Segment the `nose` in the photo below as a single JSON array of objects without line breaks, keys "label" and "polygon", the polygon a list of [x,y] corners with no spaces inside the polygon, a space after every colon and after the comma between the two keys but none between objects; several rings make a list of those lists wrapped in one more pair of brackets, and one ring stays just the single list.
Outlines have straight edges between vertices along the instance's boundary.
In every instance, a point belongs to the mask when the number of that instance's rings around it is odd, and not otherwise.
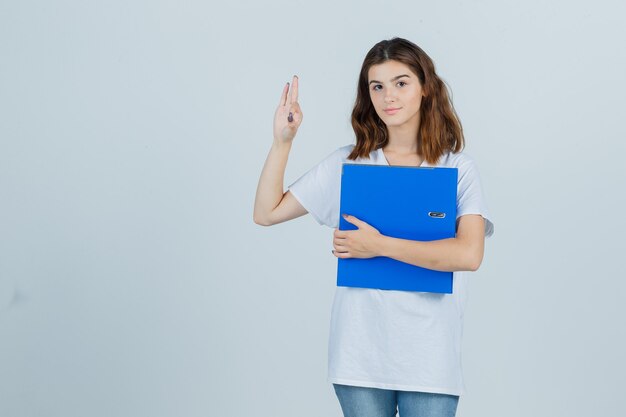
[{"label": "nose", "polygon": [[395,101],[395,98],[389,93],[388,92],[385,96],[385,102],[387,103],[391,103]]}]

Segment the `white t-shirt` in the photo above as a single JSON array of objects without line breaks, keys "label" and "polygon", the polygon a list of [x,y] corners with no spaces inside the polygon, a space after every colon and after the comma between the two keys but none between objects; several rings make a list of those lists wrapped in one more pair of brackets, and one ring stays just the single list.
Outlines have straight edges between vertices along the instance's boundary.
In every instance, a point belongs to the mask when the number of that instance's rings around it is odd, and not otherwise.
[{"label": "white t-shirt", "polygon": [[[332,308],[328,348],[328,382],[340,384],[388,389],[463,395],[465,391],[461,362],[461,341],[468,280],[472,271],[453,272],[453,294],[389,290],[337,286]],[[370,152],[370,159],[346,160],[355,145],[350,143],[337,149],[287,187],[294,196],[319,224],[337,228],[339,224],[341,168],[343,162],[384,165],[389,165],[381,148]],[[485,201],[478,171],[472,159],[466,154],[449,152],[441,157],[437,164],[432,165],[424,161],[420,166],[458,167],[457,218],[466,214],[481,214],[485,219],[485,237],[492,236],[494,229]],[[328,244],[332,249],[332,238]]]}]

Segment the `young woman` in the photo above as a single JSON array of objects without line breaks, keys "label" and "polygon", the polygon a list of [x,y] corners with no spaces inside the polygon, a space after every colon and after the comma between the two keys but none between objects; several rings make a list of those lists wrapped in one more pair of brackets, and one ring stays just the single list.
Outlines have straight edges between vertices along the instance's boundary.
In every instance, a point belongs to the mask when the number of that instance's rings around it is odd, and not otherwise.
[{"label": "young woman", "polygon": [[[337,258],[365,258],[384,256],[429,269],[453,272],[453,294],[386,290],[337,286],[333,303],[328,346],[328,381],[332,383],[345,417],[392,417],[399,411],[400,417],[425,416],[455,416],[459,398],[465,391],[461,365],[461,337],[469,274],[479,268],[483,257],[485,237],[492,236],[494,228],[485,201],[478,171],[472,158],[462,152],[464,141],[461,125],[443,82],[436,73],[432,60],[422,49],[408,40],[396,37],[376,44],[366,55],[359,75],[357,96],[351,119],[357,143],[339,147],[289,186],[287,192],[283,193],[284,172],[292,142],[303,117],[298,101],[298,78],[294,75],[292,88],[284,87],[274,119],[274,140],[259,180],[254,209],[254,221],[261,225],[273,225],[311,213],[318,223],[334,228],[333,253]],[[338,230],[339,218],[341,166],[344,162],[386,165],[454,167],[458,169],[456,237],[433,241],[413,241],[383,235],[374,227],[348,213],[346,220],[359,228],[347,231]]]}]

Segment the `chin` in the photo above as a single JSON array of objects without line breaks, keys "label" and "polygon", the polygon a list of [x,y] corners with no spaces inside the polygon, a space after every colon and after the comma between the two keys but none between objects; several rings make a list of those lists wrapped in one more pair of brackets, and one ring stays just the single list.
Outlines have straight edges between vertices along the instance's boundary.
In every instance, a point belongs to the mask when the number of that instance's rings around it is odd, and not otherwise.
[{"label": "chin", "polygon": [[406,121],[407,120],[402,120],[395,119],[388,121],[384,121],[387,126],[399,126],[405,123]]}]

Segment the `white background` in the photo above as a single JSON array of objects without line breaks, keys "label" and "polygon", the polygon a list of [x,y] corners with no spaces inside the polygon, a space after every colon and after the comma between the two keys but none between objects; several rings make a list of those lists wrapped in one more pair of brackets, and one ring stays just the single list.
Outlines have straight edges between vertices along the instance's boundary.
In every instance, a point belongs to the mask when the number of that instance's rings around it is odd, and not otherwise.
[{"label": "white background", "polygon": [[480,269],[472,278],[465,320],[463,362],[468,393],[460,399],[457,416],[621,416],[625,372],[624,277],[624,106],[626,59],[623,3],[617,1],[587,2],[578,1],[298,2],[60,1],[1,2],[0,7],[0,415],[9,417],[44,416],[342,416],[339,404],[326,375],[328,331],[337,260],[332,254],[332,230],[318,225],[310,215],[268,228],[254,224],[252,214],[257,182],[272,141],[272,118],[284,84],[298,74],[304,119],[294,143],[285,175],[286,186],[339,146],[355,142],[349,121],[362,59],[375,42],[398,35],[416,43],[429,54],[450,90],[468,142],[465,151],[475,159],[495,226]]}]

